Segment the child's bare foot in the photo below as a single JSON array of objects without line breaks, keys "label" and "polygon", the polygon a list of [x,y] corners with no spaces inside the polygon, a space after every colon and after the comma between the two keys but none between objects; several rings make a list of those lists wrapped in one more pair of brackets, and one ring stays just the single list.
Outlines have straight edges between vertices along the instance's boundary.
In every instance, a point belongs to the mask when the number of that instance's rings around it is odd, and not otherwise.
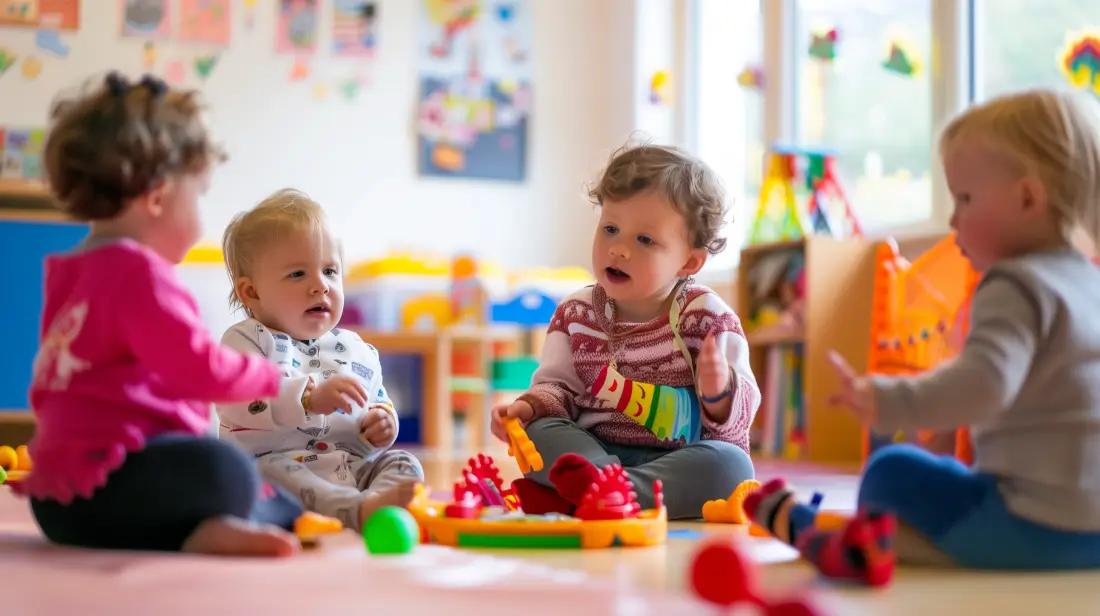
[{"label": "child's bare foot", "polygon": [[375,511],[383,507],[389,506],[406,507],[411,503],[416,494],[416,489],[420,482],[416,478],[389,487],[366,494],[359,510],[360,529]]},{"label": "child's bare foot", "polygon": [[182,551],[191,553],[226,556],[262,556],[273,557],[294,555],[300,548],[299,542],[292,534],[272,526],[263,526],[238,518],[227,516],[207,519],[189,536],[182,547]]}]

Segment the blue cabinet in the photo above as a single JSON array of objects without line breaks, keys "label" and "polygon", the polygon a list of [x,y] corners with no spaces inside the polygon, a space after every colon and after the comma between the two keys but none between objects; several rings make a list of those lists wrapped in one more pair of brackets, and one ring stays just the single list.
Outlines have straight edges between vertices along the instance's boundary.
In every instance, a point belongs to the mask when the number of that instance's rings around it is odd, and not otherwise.
[{"label": "blue cabinet", "polygon": [[56,220],[6,219],[0,209],[0,261],[6,268],[4,297],[0,298],[0,322],[7,333],[0,377],[0,410],[27,410],[29,406],[27,393],[31,380],[33,359],[37,351],[43,298],[44,258],[49,254],[68,251],[80,242],[88,232],[88,226]]}]

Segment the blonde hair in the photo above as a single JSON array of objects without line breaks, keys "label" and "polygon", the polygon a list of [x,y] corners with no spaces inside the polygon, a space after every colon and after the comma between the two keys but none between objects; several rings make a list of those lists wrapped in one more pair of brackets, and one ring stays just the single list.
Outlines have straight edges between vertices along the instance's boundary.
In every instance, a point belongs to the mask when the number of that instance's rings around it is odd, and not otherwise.
[{"label": "blonde hair", "polygon": [[961,143],[976,142],[992,149],[993,153],[1007,156],[1009,163],[1017,167],[1022,175],[1032,175],[1042,184],[1053,214],[1065,240],[1073,241],[1075,234],[1083,231],[1094,244],[1100,242],[1100,107],[1092,97],[1074,92],[1064,92],[1051,89],[1034,89],[1004,95],[972,107],[952,120],[943,130],[939,144],[940,155],[943,159]]},{"label": "blonde hair", "polygon": [[676,147],[648,144],[633,145],[628,143],[614,153],[597,183],[587,191],[592,204],[602,205],[607,201],[619,202],[645,192],[653,192],[668,200],[685,219],[693,248],[704,248],[713,256],[725,249],[727,241],[720,233],[729,211],[725,191],[717,174],[701,160]]},{"label": "blonde hair", "polygon": [[231,284],[229,298],[230,308],[247,310],[237,293],[236,286],[239,278],[252,275],[256,257],[263,248],[292,234],[298,233],[323,234],[327,227],[327,219],[320,205],[303,192],[294,189],[286,188],[275,192],[263,200],[250,210],[236,214],[224,232],[222,244],[224,258]]},{"label": "blonde hair", "polygon": [[153,189],[157,183],[177,174],[199,173],[226,159],[225,153],[211,138],[204,117],[204,109],[198,91],[170,88],[162,81],[149,75],[136,82],[132,82],[114,71],[105,77],[90,80],[76,94],[59,96],[50,110],[51,124],[43,149],[43,167],[51,189],[63,210],[78,220],[91,221],[112,219],[122,211],[128,201]]}]

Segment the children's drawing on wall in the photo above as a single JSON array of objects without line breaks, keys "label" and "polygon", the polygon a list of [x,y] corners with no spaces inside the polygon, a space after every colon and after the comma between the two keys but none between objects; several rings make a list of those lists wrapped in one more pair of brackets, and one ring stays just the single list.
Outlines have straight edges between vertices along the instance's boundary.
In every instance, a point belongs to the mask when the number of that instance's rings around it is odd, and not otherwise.
[{"label": "children's drawing on wall", "polygon": [[276,33],[276,51],[282,53],[312,54],[316,51],[317,46],[319,23],[319,9],[317,0],[279,0]]},{"label": "children's drawing on wall", "polygon": [[4,47],[0,47],[0,76],[3,76],[15,63],[18,59],[18,54],[12,49]]},{"label": "children's drawing on wall", "polygon": [[422,0],[420,52],[419,165],[421,174],[427,176],[522,181],[526,178],[526,155],[531,97],[530,73],[527,64],[531,38],[530,0],[495,2],[491,0]]},{"label": "children's drawing on wall", "polygon": [[179,0],[179,41],[186,43],[201,43],[225,47],[229,45],[231,36],[231,0]]},{"label": "children's drawing on wall", "polygon": [[126,37],[139,37],[144,38],[167,39],[171,37],[171,13],[169,0],[119,0],[121,17],[121,36]]},{"label": "children's drawing on wall", "polygon": [[42,69],[42,61],[34,56],[29,56],[24,58],[21,67],[22,76],[28,81],[32,81],[36,79],[41,75]]},{"label": "children's drawing on wall", "polygon": [[208,53],[204,54],[200,54],[195,57],[193,62],[196,76],[203,81],[207,80],[217,64],[219,57],[216,53]]},{"label": "children's drawing on wall", "polygon": [[80,20],[80,0],[0,0],[0,25],[26,26],[69,31],[79,30]]},{"label": "children's drawing on wall", "polygon": [[890,42],[886,57],[882,64],[883,68],[902,77],[914,77],[920,74],[922,66],[916,47],[904,37],[893,37]]},{"label": "children's drawing on wall", "polygon": [[377,43],[377,3],[359,0],[335,0],[333,22],[333,55],[341,57],[372,57]]},{"label": "children's drawing on wall", "polygon": [[43,150],[45,132],[43,128],[9,127],[0,126],[0,158],[3,162],[0,168],[0,177],[7,179],[41,180],[43,176],[42,171],[41,158]]},{"label": "children's drawing on wall", "polygon": [[1100,32],[1088,31],[1068,33],[1065,47],[1060,55],[1059,68],[1070,84],[1075,88],[1089,91],[1096,95],[1100,96]]},{"label": "children's drawing on wall", "polygon": [[40,29],[36,32],[35,43],[37,48],[50,54],[60,58],[66,58],[69,53],[70,47],[61,37],[58,31],[53,29]]}]

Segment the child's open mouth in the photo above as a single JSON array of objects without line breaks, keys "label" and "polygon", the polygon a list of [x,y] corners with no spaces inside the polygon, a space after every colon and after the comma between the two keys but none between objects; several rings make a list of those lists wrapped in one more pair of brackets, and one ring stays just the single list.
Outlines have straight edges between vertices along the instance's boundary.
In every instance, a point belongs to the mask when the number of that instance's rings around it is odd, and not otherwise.
[{"label": "child's open mouth", "polygon": [[316,315],[325,315],[329,314],[330,310],[326,306],[322,305],[317,305],[310,308],[306,311],[307,314]]},{"label": "child's open mouth", "polygon": [[621,283],[629,281],[630,277],[628,274],[616,268],[608,267],[604,271],[609,282],[616,283]]}]

